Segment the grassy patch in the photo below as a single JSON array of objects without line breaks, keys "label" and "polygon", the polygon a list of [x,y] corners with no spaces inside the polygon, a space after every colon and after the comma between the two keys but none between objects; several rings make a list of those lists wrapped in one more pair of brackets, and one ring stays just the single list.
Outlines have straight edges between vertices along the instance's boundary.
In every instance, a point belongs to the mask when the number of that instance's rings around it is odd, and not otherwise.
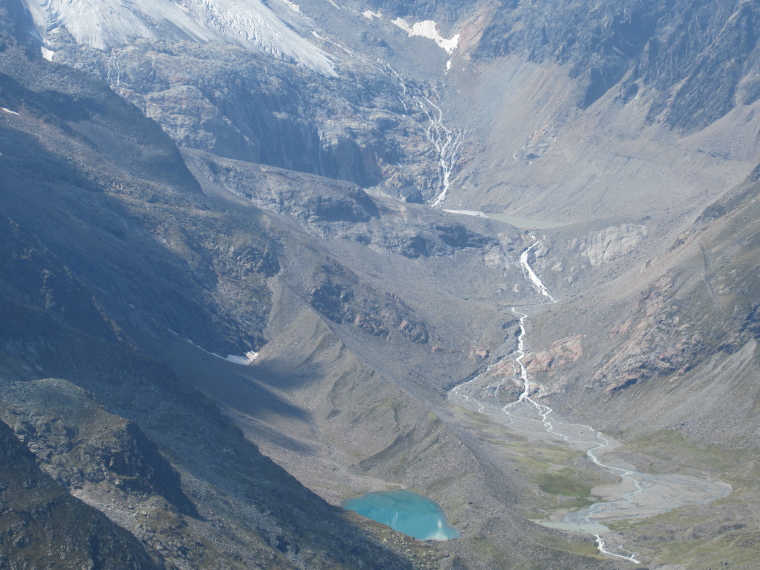
[{"label": "grassy patch", "polygon": [[568,507],[585,506],[592,504],[588,499],[591,494],[591,487],[584,482],[588,480],[585,477],[583,482],[579,479],[575,471],[569,468],[565,468],[558,472],[548,473],[543,473],[537,477],[537,482],[541,490],[552,495],[560,495],[576,499],[572,504],[566,503],[562,506]]},{"label": "grassy patch", "polygon": [[567,447],[544,443],[530,442],[517,442],[503,441],[499,444],[506,452],[510,458],[516,460],[526,467],[537,471],[557,469],[571,464],[585,455],[581,452]]},{"label": "grassy patch", "polygon": [[681,471],[685,468],[710,474],[735,486],[756,486],[760,478],[760,467],[757,462],[760,457],[760,449],[737,449],[709,443],[694,442],[684,437],[679,431],[664,429],[629,441],[627,447],[639,453],[665,461],[663,472],[674,473]]},{"label": "grassy patch", "polygon": [[540,540],[550,548],[568,552],[585,557],[599,559],[605,559],[598,551],[593,540],[578,540],[570,541],[565,539],[558,535],[542,536]]},{"label": "grassy patch", "polygon": [[462,409],[478,438],[486,443],[508,463],[514,467],[516,473],[530,485],[534,485],[546,494],[534,497],[529,494],[523,494],[525,513],[530,518],[544,518],[548,512],[561,508],[565,509],[580,508],[593,504],[590,498],[592,486],[612,482],[613,478],[604,477],[597,472],[584,467],[585,453],[565,445],[539,440],[530,440],[525,436],[493,422],[485,415],[470,410]]}]

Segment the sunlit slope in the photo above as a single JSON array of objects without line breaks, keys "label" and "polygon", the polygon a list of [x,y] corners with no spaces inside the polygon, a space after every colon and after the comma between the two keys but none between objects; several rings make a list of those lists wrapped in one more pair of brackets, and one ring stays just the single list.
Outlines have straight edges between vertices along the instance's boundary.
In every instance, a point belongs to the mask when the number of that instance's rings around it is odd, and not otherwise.
[{"label": "sunlit slope", "polygon": [[641,274],[651,280],[632,302],[623,322],[619,322],[610,332],[617,345],[594,375],[593,382],[606,390],[617,413],[632,423],[635,418],[620,406],[632,397],[639,401],[629,407],[632,412],[651,427],[677,426],[690,436],[705,441],[748,445],[757,439],[757,346],[760,249],[756,221],[760,215],[758,175],[756,169],[747,180],[704,211],[691,229],[683,233],[662,257],[654,260]]}]

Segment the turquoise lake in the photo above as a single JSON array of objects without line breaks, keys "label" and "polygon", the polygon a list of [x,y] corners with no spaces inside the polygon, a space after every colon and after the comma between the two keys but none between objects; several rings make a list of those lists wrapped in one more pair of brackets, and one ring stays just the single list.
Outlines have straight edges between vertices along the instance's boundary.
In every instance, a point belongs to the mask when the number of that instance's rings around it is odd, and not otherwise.
[{"label": "turquoise lake", "polygon": [[369,493],[357,498],[346,500],[343,504],[344,509],[353,511],[372,520],[386,525],[409,536],[422,540],[447,540],[461,536],[459,531],[448,525],[445,515],[439,506],[433,501],[423,496],[404,490]]}]

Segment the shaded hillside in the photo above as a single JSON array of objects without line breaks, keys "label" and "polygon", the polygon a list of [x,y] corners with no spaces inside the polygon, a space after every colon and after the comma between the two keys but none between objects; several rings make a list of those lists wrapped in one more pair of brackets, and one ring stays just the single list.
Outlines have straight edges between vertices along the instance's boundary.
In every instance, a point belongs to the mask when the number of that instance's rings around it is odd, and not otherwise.
[{"label": "shaded hillside", "polygon": [[152,560],[138,540],[98,511],[70,496],[36,466],[34,457],[17,438],[5,423],[0,422],[0,499],[0,524],[2,531],[0,542],[0,564],[7,568],[42,567],[94,567],[106,569],[150,569],[164,567]]},{"label": "shaded hillside", "polygon": [[[226,225],[201,201],[198,184],[187,169],[176,147],[154,122],[144,118],[138,110],[74,70],[26,59],[12,48],[1,55],[6,73],[0,75],[0,93],[5,121],[0,142],[5,173],[3,191],[4,230],[8,236],[19,235],[46,263],[59,265],[51,278],[86,281],[89,290],[77,293],[121,321],[163,332],[169,328],[210,350],[228,353],[261,344],[260,333],[266,312],[265,279],[278,269],[271,245],[256,234],[238,235],[234,224]],[[251,301],[237,318],[226,318],[233,307],[225,306],[218,287],[248,264],[252,265],[246,293]],[[34,279],[24,271],[25,259],[16,252],[6,258],[9,280]],[[79,319],[82,311],[70,310],[64,318]],[[226,256],[212,263],[211,258],[222,247]],[[79,248],[84,242],[93,246],[85,255]],[[180,227],[180,223],[196,227],[192,232]]]},{"label": "shaded hillside", "polygon": [[[389,567],[408,568],[408,562],[384,548],[265,457],[209,401],[163,365],[136,351],[139,339],[185,335],[209,349],[245,352],[259,341],[266,312],[265,279],[278,269],[264,232],[258,233],[255,210],[244,220],[207,207],[174,144],[152,123],[114,94],[73,71],[30,59],[11,45],[2,54],[2,181],[0,187],[4,271],[1,284],[3,415],[34,448],[44,468],[65,487],[134,533],[153,556],[171,566],[216,567],[358,567],[366,560],[380,560]],[[65,514],[52,509],[48,526],[68,523]],[[33,532],[19,530],[18,545],[37,541]],[[122,562],[148,560],[144,555],[122,553]],[[108,531],[105,524],[99,539],[106,540]],[[96,549],[92,556],[111,556]],[[29,455],[12,455],[27,462]]]}]

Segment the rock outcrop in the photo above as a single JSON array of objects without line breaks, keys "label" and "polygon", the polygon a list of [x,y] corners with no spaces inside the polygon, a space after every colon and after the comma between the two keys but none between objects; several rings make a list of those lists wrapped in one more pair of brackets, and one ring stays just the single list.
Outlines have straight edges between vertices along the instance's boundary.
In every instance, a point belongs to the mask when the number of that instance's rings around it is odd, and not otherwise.
[{"label": "rock outcrop", "polygon": [[641,90],[654,89],[655,102],[650,111],[650,120],[659,120],[680,131],[690,132],[704,128],[730,111],[739,101],[745,104],[758,98],[756,75],[757,19],[760,8],[756,3],[737,0],[719,4],[705,0],[610,2],[598,4],[584,0],[570,2],[518,1],[504,3],[484,32],[478,50],[488,56],[516,53],[535,61],[550,60],[570,67],[570,75],[580,79],[582,88],[576,96],[579,107],[587,108],[614,87],[621,102],[631,101]]},{"label": "rock outcrop", "polygon": [[34,456],[16,437],[9,427],[0,420],[0,544],[0,565],[7,568],[51,567],[121,569],[125,568],[146,569],[163,568],[162,564],[153,560],[139,541],[124,529],[109,520],[104,514],[69,495],[37,467]]}]

